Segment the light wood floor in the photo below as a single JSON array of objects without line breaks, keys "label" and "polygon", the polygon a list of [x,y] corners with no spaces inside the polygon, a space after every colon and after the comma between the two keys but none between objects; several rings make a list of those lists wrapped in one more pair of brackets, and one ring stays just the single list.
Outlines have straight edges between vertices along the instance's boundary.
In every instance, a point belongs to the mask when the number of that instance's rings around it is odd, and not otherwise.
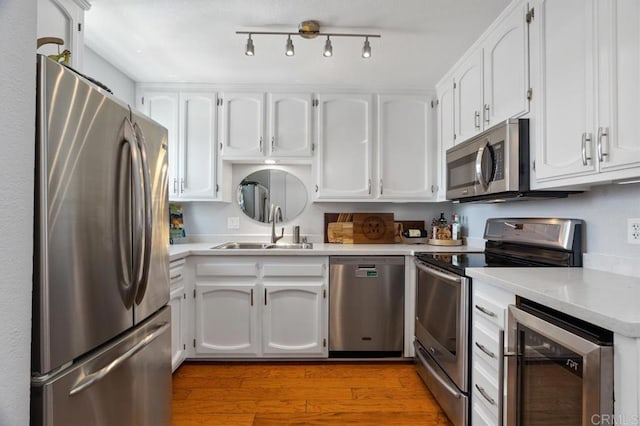
[{"label": "light wood floor", "polygon": [[430,393],[423,384],[410,363],[329,363],[185,363],[173,374],[173,426],[214,425],[248,426],[277,425],[447,425],[451,425]]}]

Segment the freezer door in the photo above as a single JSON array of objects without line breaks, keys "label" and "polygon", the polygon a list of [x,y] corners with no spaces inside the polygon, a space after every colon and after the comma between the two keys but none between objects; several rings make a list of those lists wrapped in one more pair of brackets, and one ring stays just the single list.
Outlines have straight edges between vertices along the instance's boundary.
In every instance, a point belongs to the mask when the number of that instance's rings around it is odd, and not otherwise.
[{"label": "freezer door", "polygon": [[133,117],[134,126],[141,155],[141,163],[144,167],[143,176],[147,210],[146,228],[143,234],[143,244],[145,251],[142,268],[142,274],[136,295],[134,309],[134,320],[137,324],[168,303],[170,290],[169,263],[169,219],[168,196],[168,166],[167,162],[168,152],[168,134],[166,129],[143,115],[134,112]]},{"label": "freezer door", "polygon": [[171,424],[171,352],[170,307],[164,309],[104,349],[49,379],[32,381],[31,424],[41,426],[109,426],[116,425],[161,426]]},{"label": "freezer door", "polygon": [[44,374],[80,356],[122,333],[133,325],[132,309],[135,292],[133,252],[138,252],[131,240],[132,229],[131,204],[136,192],[130,182],[135,134],[130,121],[128,107],[114,100],[67,69],[43,56],[38,56],[38,67],[35,220],[35,242],[32,371]]}]

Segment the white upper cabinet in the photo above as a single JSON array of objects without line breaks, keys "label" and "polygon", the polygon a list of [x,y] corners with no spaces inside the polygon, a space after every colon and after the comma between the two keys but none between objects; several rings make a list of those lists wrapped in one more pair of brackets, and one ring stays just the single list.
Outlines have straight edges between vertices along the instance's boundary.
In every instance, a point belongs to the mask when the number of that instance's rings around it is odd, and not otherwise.
[{"label": "white upper cabinet", "polygon": [[216,160],[215,141],[217,102],[216,95],[211,93],[180,93],[180,100],[181,109],[180,134],[181,146],[179,150],[179,197],[196,200],[210,200],[216,198]]},{"label": "white upper cabinet", "polygon": [[442,201],[446,200],[446,184],[447,180],[446,173],[446,151],[454,146],[455,141],[454,138],[455,131],[454,126],[454,95],[453,78],[447,75],[436,87],[436,91],[437,99],[436,103],[437,121],[437,175],[438,179],[437,184],[437,201]]},{"label": "white upper cabinet", "polygon": [[146,91],[140,99],[139,108],[148,116],[166,128],[168,132],[168,182],[169,198],[174,199],[178,198],[180,193],[180,183],[178,162],[179,154],[179,103],[180,105],[179,93],[175,92],[151,91]]},{"label": "white upper cabinet", "polygon": [[594,86],[594,0],[573,0],[553,1],[539,0],[534,3],[534,17],[530,31],[532,75],[535,106],[533,132],[536,147],[535,172],[537,181],[595,172],[596,166],[593,147],[594,131]]},{"label": "white upper cabinet", "polygon": [[182,201],[197,200],[206,201],[217,200],[219,196],[216,174],[216,148],[215,143],[217,100],[215,93],[205,92],[151,91],[144,91],[138,107],[149,116],[167,129],[169,145],[168,150],[168,181],[169,199]]},{"label": "white upper cabinet", "polygon": [[475,46],[471,48],[453,69],[455,101],[454,129],[456,143],[462,142],[490,127],[509,118],[521,116],[529,111],[529,105],[527,93],[529,81],[527,25],[526,16],[526,5],[521,2],[514,2],[500,15]]},{"label": "white upper cabinet", "polygon": [[49,44],[45,45],[38,49],[38,53],[48,55],[62,53],[66,48],[71,52],[70,61],[70,66],[79,71],[83,71],[84,33],[84,13],[92,6],[87,0],[38,0],[37,5],[37,38],[50,37],[61,38],[65,43],[60,46]]},{"label": "white upper cabinet", "polygon": [[531,29],[532,77],[534,81],[535,123],[533,133],[536,149],[535,161],[536,187],[545,188],[590,184],[636,178],[640,175],[640,144],[635,123],[640,115],[639,95],[640,55],[640,5],[634,0],[612,0],[606,2],[579,0],[557,2],[538,0],[533,4],[535,15]]},{"label": "white upper cabinet", "polygon": [[482,50],[478,49],[470,54],[454,71],[455,105],[455,133],[457,142],[461,142],[469,138],[482,131],[483,121],[481,117],[483,109]]},{"label": "white upper cabinet", "polygon": [[[222,133],[221,140],[222,158],[226,160],[241,160],[271,158],[310,158],[312,151],[312,96],[308,93],[270,93],[266,95],[267,101],[265,105],[265,94],[242,92],[230,93],[226,92],[222,97]],[[265,127],[265,119],[269,121]]]},{"label": "white upper cabinet", "polygon": [[529,102],[527,98],[529,66],[526,16],[527,10],[525,4],[521,3],[504,14],[498,19],[497,27],[489,33],[487,38],[483,44],[484,102],[482,117],[485,129],[512,117],[520,116],[529,111]]},{"label": "white upper cabinet", "polygon": [[317,128],[318,136],[318,153],[315,159],[315,193],[317,199],[369,199],[372,193],[372,96],[360,94],[320,94],[318,98],[318,124]]},{"label": "white upper cabinet", "polygon": [[435,174],[432,166],[435,153],[435,146],[428,141],[430,133],[430,122],[429,118],[431,111],[430,102],[426,96],[400,95],[379,95],[377,106],[378,143],[377,147],[378,199],[401,200],[426,200],[431,198],[435,192],[434,180]]},{"label": "white upper cabinet", "polygon": [[270,93],[268,97],[269,107],[268,155],[275,157],[309,157],[312,152],[312,94],[278,93]]},{"label": "white upper cabinet", "polygon": [[221,155],[223,159],[250,157],[261,157],[265,151],[264,128],[264,93],[248,93],[240,92],[234,93],[226,92],[222,95],[221,140]]},{"label": "white upper cabinet", "polygon": [[[640,3],[636,0],[611,0],[598,2],[599,23],[601,29],[598,40],[600,57],[598,62],[599,100],[598,128],[596,132],[596,155],[601,171],[607,171],[617,179],[623,179],[640,175],[637,169],[640,165],[640,140],[638,136],[637,121],[640,116],[640,30]],[[633,167],[636,170],[625,170]]]}]

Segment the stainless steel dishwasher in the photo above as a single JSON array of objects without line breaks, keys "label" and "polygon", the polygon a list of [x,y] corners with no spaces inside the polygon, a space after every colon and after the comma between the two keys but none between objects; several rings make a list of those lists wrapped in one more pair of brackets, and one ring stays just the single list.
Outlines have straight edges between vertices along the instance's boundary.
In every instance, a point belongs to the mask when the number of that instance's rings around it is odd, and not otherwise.
[{"label": "stainless steel dishwasher", "polygon": [[329,357],[395,357],[402,356],[404,323],[404,256],[391,256],[387,257],[373,256],[356,257],[352,256],[331,256],[330,260],[329,297]]}]

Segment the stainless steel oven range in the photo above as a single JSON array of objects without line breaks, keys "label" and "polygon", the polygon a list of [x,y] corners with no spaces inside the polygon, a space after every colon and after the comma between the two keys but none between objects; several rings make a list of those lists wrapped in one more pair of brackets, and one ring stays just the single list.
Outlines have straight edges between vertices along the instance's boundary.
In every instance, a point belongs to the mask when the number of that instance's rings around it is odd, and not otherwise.
[{"label": "stainless steel oven range", "polygon": [[582,266],[582,236],[583,224],[582,220],[547,218],[495,218],[487,220],[484,235],[486,241],[484,253],[421,253],[416,255],[417,277],[416,297],[415,346],[417,371],[451,421],[456,425],[469,425],[470,371],[470,297],[472,282],[465,274],[465,267],[501,267],[517,266],[526,267],[565,266]]}]

